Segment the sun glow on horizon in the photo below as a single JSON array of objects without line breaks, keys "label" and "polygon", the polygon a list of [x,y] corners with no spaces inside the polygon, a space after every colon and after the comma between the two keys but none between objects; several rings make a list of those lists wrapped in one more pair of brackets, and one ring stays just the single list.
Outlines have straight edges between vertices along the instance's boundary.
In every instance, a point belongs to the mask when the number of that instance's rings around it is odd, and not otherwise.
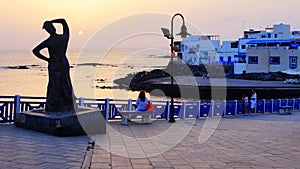
[{"label": "sun glow on horizon", "polygon": [[82,36],[84,34],[83,31],[80,30],[78,33],[78,35]]}]

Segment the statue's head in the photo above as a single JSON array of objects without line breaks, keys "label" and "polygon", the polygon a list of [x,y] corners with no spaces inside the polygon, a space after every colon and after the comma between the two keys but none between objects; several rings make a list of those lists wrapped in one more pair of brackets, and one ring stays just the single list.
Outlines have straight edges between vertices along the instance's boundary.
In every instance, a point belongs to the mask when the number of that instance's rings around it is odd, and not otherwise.
[{"label": "statue's head", "polygon": [[45,29],[49,34],[53,34],[56,33],[56,29],[52,23],[53,22],[48,21],[45,21],[43,25],[43,29]]}]

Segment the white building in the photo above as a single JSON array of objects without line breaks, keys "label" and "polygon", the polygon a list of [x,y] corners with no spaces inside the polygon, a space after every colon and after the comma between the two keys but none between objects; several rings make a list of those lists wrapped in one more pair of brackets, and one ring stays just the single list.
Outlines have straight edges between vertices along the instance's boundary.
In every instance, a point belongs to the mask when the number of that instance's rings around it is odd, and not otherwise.
[{"label": "white building", "polygon": [[279,39],[275,40],[253,40],[247,43],[246,66],[246,73],[259,73],[282,72],[291,72],[291,71],[295,72],[300,71],[300,61],[299,63],[300,52],[299,47],[300,41],[291,40],[287,39]]},{"label": "white building", "polygon": [[219,58],[219,63],[222,64],[233,64],[234,62],[234,58],[238,53],[238,41],[222,41],[222,43],[221,48],[217,51]]},{"label": "white building", "polygon": [[263,30],[258,30],[251,29],[248,31],[244,31],[243,37],[238,39],[238,41],[224,41],[221,43],[219,35],[192,35],[179,42],[175,42],[176,50],[177,53],[184,63],[191,65],[208,64],[234,64],[234,74],[243,74],[243,72],[250,73],[263,73],[285,71],[299,71],[299,63],[298,59],[300,56],[300,52],[299,48],[300,42],[300,31],[292,31],[289,24],[274,24],[273,27],[268,27]]},{"label": "white building", "polygon": [[175,42],[175,46],[176,44],[180,46],[178,51],[176,51],[183,62],[189,64],[189,65],[210,64],[233,64],[234,59],[234,55],[236,55],[238,50],[237,46],[237,42],[229,41],[224,41],[221,45],[219,35],[192,35],[184,39],[180,42]]},{"label": "white building", "polygon": [[[235,56],[234,74],[242,74],[244,71],[248,73],[253,72],[258,72],[263,71],[259,67],[264,67],[269,65],[268,62],[262,62],[263,58],[260,57],[265,57],[266,51],[275,55],[278,51],[282,55],[290,55],[287,53],[285,54],[281,51],[284,43],[285,43],[285,47],[289,47],[290,40],[300,38],[300,31],[296,31],[290,32],[290,25],[284,24],[276,24],[271,27],[265,28],[265,30],[255,31],[253,28],[248,31],[244,31],[244,35],[243,38],[239,38],[238,51],[238,55]],[[255,70],[255,64],[249,63],[249,56],[251,57],[253,55],[258,57],[259,62]],[[271,64],[271,67],[279,67],[284,66],[281,64],[276,66]],[[281,48],[274,48],[274,45],[279,45]],[[262,48],[263,44],[269,44]],[[270,72],[273,72],[280,69],[273,69],[275,70]],[[288,68],[286,67],[281,69]],[[265,70],[262,72],[266,72]]]}]

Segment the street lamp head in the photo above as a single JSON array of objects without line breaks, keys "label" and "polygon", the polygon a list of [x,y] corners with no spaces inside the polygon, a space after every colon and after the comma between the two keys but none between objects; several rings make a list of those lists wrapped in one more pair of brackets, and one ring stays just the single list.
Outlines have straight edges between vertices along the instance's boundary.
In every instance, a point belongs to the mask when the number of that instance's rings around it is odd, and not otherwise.
[{"label": "street lamp head", "polygon": [[171,35],[169,29],[165,28],[161,28],[162,31],[165,37],[167,37],[169,40],[171,37]]},{"label": "street lamp head", "polygon": [[185,24],[183,23],[182,27],[181,28],[181,32],[175,35],[180,35],[182,39],[187,37],[187,35],[191,35],[191,34],[187,32],[187,28]]}]

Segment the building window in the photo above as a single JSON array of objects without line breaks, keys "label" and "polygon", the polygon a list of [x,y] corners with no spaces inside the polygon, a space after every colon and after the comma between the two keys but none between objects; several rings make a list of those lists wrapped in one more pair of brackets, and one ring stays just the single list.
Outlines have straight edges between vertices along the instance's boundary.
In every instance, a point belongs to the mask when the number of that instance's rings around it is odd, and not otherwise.
[{"label": "building window", "polygon": [[268,38],[271,38],[271,33],[266,34],[268,35]]},{"label": "building window", "polygon": [[182,52],[185,52],[185,46],[183,45],[181,45]]},{"label": "building window", "polygon": [[238,41],[234,41],[236,42],[231,42],[231,48],[238,48]]},{"label": "building window", "polygon": [[248,64],[258,64],[258,56],[249,56],[248,59]]},{"label": "building window", "polygon": [[219,58],[220,63],[223,63],[224,62],[224,58],[225,57],[221,56]]},{"label": "building window", "polygon": [[182,53],[180,52],[178,52],[177,55],[178,58],[182,60]]},{"label": "building window", "polygon": [[231,64],[231,56],[228,56],[228,64]]},{"label": "building window", "polygon": [[175,42],[174,43],[173,49],[175,52],[179,52],[181,50],[180,47],[181,46],[180,43],[182,43],[177,41]]},{"label": "building window", "polygon": [[241,47],[242,49],[246,49],[246,45],[242,45]]},{"label": "building window", "polygon": [[270,64],[273,65],[280,65],[280,56],[271,56],[270,59]]},{"label": "building window", "polygon": [[188,46],[185,45],[184,50],[185,52],[189,52],[189,50]]},{"label": "building window", "polygon": [[290,69],[296,69],[297,67],[297,62],[298,56],[290,56],[289,59],[289,63]]}]

